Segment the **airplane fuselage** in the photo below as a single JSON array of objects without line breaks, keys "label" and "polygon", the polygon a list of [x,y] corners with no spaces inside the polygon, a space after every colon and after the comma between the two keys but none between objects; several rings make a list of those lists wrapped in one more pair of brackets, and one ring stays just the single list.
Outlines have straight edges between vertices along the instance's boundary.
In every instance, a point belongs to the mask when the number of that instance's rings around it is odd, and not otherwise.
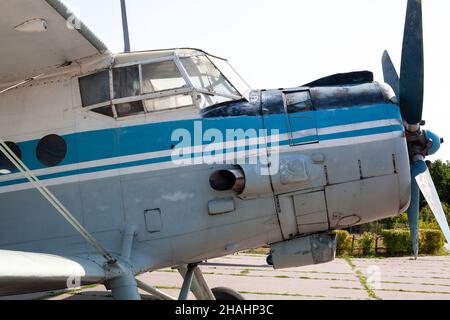
[{"label": "airplane fuselage", "polygon": [[[120,119],[92,112],[83,108],[80,94],[79,79],[90,71],[39,80],[4,93],[0,100],[0,136],[20,147],[23,161],[107,250],[120,256],[124,234],[131,229],[136,232],[131,259],[135,272],[139,272],[200,261],[250,248],[277,243],[304,235],[327,232],[396,215],[408,207],[410,194],[409,160],[402,119],[398,105],[390,100],[382,85],[372,81],[359,83],[252,91],[248,100],[229,101],[201,109],[194,106],[140,114]],[[55,211],[19,172],[0,175],[0,249],[49,253],[74,256],[94,251]],[[65,141],[66,148],[64,157],[57,165],[46,166],[37,150],[42,137],[57,135]],[[245,187],[239,193],[234,190],[218,191],[211,187],[210,178],[217,170],[241,170],[245,177]],[[58,150],[43,149],[49,157],[58,157]],[[215,143],[214,153],[204,149]],[[205,161],[205,155],[212,157],[217,161]]]}]

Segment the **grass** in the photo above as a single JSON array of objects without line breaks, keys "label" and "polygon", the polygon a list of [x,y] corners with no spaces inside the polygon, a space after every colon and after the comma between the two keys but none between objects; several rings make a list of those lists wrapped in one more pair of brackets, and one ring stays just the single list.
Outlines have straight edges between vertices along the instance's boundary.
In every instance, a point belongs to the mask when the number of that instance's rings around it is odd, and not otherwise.
[{"label": "grass", "polygon": [[[268,278],[291,279],[312,280],[335,281],[345,281],[352,282],[357,280],[348,279],[330,278],[323,278],[304,276],[295,277],[297,276],[280,275],[270,276],[265,275],[261,275],[249,274],[250,271],[260,271],[262,270],[250,269],[246,269],[241,271],[241,273],[231,273],[209,272],[203,272],[204,275],[230,276],[236,276],[240,277],[244,276],[258,278]],[[315,272],[311,271],[306,273],[312,273],[317,274],[320,272]],[[324,274],[332,274],[328,272]],[[285,271],[288,272],[290,271]],[[349,273],[344,273],[347,274]]]},{"label": "grass", "polygon": [[445,249],[446,248],[442,248],[434,255],[437,256],[449,256],[450,254],[450,252]]},{"label": "grass", "polygon": [[[307,271],[293,270],[285,270],[284,272],[288,273],[301,274],[307,273],[310,274],[323,274],[342,275],[347,275],[352,274],[354,273],[344,272],[337,272],[317,271],[311,270]],[[247,269],[251,271],[264,272],[273,272],[273,269],[264,269],[249,268]],[[233,270],[240,269],[239,267],[232,268],[228,267],[224,267],[223,269],[229,270]],[[207,268],[210,269],[216,269],[218,268],[213,268],[208,266]]]},{"label": "grass", "polygon": [[265,255],[269,255],[270,253],[270,248],[266,248],[262,247],[261,248],[257,248],[246,250],[239,253],[248,254],[254,254]]},{"label": "grass", "polygon": [[159,271],[160,272],[171,273],[175,273],[178,271],[171,269],[162,269],[157,271]]},{"label": "grass", "polygon": [[[394,292],[411,293],[430,294],[441,294],[450,295],[450,292],[442,291],[438,291],[430,290],[432,291],[424,290],[417,290],[397,289],[379,289],[379,291],[390,292]],[[352,287],[344,287],[338,286],[334,286],[329,288],[336,289],[341,289],[360,290],[364,290],[364,289]]]},{"label": "grass", "polygon": [[368,295],[371,299],[380,300],[382,300],[381,299],[370,286],[367,282],[367,280],[365,276],[358,270],[351,260],[352,259],[348,256],[344,256],[345,261],[348,263],[351,268],[356,274],[361,284],[364,288]]},{"label": "grass", "polygon": [[297,297],[316,298],[328,298],[345,299],[350,300],[354,298],[348,297],[330,297],[319,295],[306,295],[302,294],[286,293],[266,292],[261,292],[243,291],[239,291],[240,294],[244,294],[263,295],[280,296],[293,297]]},{"label": "grass", "polygon": [[81,287],[77,289],[69,289],[57,291],[52,291],[43,296],[35,298],[34,300],[46,300],[52,298],[57,297],[64,294],[74,295],[78,295],[82,293],[83,290],[94,288],[98,286],[98,284],[93,284],[91,285],[86,285]]},{"label": "grass", "polygon": [[251,270],[249,269],[242,269],[244,270],[240,271],[239,275],[241,276],[245,276],[249,274]]},{"label": "grass", "polygon": [[[368,255],[360,254],[356,254],[343,253],[335,255],[338,258],[345,258],[346,256],[350,256],[357,259],[359,258],[362,259],[384,259],[388,258],[409,257],[413,255],[411,254],[398,254],[378,253],[376,254],[372,253]],[[433,254],[420,254],[419,252],[419,257],[430,257],[449,256],[450,252],[445,249],[446,248],[441,248],[439,251]]]},{"label": "grass", "polygon": [[38,297],[32,300],[45,300],[55,297],[59,296],[65,293],[65,291],[60,291],[56,292],[53,291],[43,296]]},{"label": "grass", "polygon": [[[385,259],[389,257],[385,255],[376,254],[378,255],[373,254],[365,255],[362,254],[358,255],[351,255],[352,258],[361,259]],[[344,258],[344,260],[347,255],[348,257],[348,254],[343,255],[339,256],[340,258]]]}]

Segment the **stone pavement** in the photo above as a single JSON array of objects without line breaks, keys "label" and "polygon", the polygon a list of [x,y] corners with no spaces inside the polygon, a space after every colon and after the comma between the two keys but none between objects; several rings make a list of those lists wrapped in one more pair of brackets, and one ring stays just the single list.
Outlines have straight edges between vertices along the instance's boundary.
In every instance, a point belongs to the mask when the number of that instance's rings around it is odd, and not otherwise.
[{"label": "stone pavement", "polygon": [[[239,254],[211,260],[205,265],[200,266],[210,287],[226,286],[238,291],[247,299],[260,300],[270,299],[274,300],[283,299],[297,300],[312,299],[399,299],[403,300],[416,299],[450,299],[450,256],[442,257],[420,257],[416,262],[407,257],[397,258],[367,259],[339,259],[327,264],[279,270],[275,270],[265,264],[265,256],[244,254]],[[110,293],[105,290],[104,286],[94,286],[78,291],[54,292],[4,298],[5,299],[25,299],[74,300],[111,299]],[[173,296],[177,297],[183,281],[177,271],[169,269],[166,269],[141,275],[138,278],[160,289]]]}]

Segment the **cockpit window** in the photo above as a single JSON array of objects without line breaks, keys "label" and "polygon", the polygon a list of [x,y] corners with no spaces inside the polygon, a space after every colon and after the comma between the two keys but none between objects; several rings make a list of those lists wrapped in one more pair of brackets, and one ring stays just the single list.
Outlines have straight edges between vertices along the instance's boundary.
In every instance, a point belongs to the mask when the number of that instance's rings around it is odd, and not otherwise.
[{"label": "cockpit window", "polygon": [[134,102],[129,102],[117,104],[116,103],[115,107],[117,114],[118,117],[124,117],[138,114],[144,112],[142,101],[132,101]]},{"label": "cockpit window", "polygon": [[232,100],[229,98],[217,95],[206,94],[200,93],[196,93],[195,98],[197,103],[196,103],[200,109],[204,109],[214,105],[230,101]]},{"label": "cockpit window", "polygon": [[143,93],[149,93],[171,89],[180,88],[187,85],[186,81],[185,81],[177,67],[175,61],[165,61],[163,62],[153,63],[142,65],[142,73],[143,89]]},{"label": "cockpit window", "polygon": [[110,90],[109,71],[105,70],[98,73],[79,78],[79,83],[83,108],[84,107],[91,106],[97,104],[110,100]]},{"label": "cockpit window", "polygon": [[175,95],[171,96],[146,100],[144,101],[144,105],[147,111],[149,112],[165,110],[174,109],[188,106],[192,106],[194,105],[191,95]]},{"label": "cockpit window", "polygon": [[[191,107],[202,109],[224,102],[240,100],[248,96],[248,87],[226,60],[210,56],[201,51],[191,50],[175,50],[172,55],[160,56],[135,64],[127,62],[123,63],[97,73],[79,78],[80,93],[83,107],[93,113],[117,119],[124,118],[129,116],[180,108]],[[238,87],[233,84],[227,77],[231,77]]]},{"label": "cockpit window", "polygon": [[226,60],[217,57],[211,56],[207,56],[210,60],[220,71],[233,86],[236,90],[248,100],[250,96],[251,88],[247,83]]},{"label": "cockpit window", "polygon": [[[194,87],[201,90],[205,90],[209,93],[222,95],[239,96],[239,94],[236,90],[206,56],[196,56],[182,59],[182,62],[187,72]],[[232,100],[231,96],[229,100]]]},{"label": "cockpit window", "polygon": [[284,93],[288,114],[308,111],[312,111],[313,107],[313,106],[309,92],[310,91],[299,91],[297,92]]},{"label": "cockpit window", "polygon": [[122,98],[140,95],[140,89],[139,66],[135,65],[131,66],[113,69],[114,99]]}]

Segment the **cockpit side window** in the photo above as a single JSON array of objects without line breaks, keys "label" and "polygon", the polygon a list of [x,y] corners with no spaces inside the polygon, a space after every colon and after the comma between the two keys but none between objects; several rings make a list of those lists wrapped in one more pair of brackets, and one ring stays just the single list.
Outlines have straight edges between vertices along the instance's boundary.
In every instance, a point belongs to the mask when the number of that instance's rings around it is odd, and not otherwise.
[{"label": "cockpit side window", "polygon": [[133,65],[135,66],[130,66],[118,68],[113,68],[113,73],[114,99],[136,96],[140,95],[140,84],[139,69],[138,65]]},{"label": "cockpit side window", "polygon": [[79,78],[79,83],[83,108],[84,107],[95,105],[110,100],[110,84],[109,71],[105,70],[100,72]]},{"label": "cockpit side window", "polygon": [[143,93],[150,93],[172,89],[180,88],[186,86],[187,84],[177,67],[174,61],[165,61],[161,62],[146,64],[142,65],[142,71]]},{"label": "cockpit side window", "polygon": [[285,102],[287,109],[287,111],[289,114],[301,112],[311,111],[313,110],[313,106],[309,92],[310,91],[299,91],[297,92],[285,93]]},{"label": "cockpit side window", "polygon": [[118,117],[124,117],[139,114],[144,112],[143,104],[142,101],[131,101],[133,102],[128,102],[117,104],[115,104],[115,109]]}]

